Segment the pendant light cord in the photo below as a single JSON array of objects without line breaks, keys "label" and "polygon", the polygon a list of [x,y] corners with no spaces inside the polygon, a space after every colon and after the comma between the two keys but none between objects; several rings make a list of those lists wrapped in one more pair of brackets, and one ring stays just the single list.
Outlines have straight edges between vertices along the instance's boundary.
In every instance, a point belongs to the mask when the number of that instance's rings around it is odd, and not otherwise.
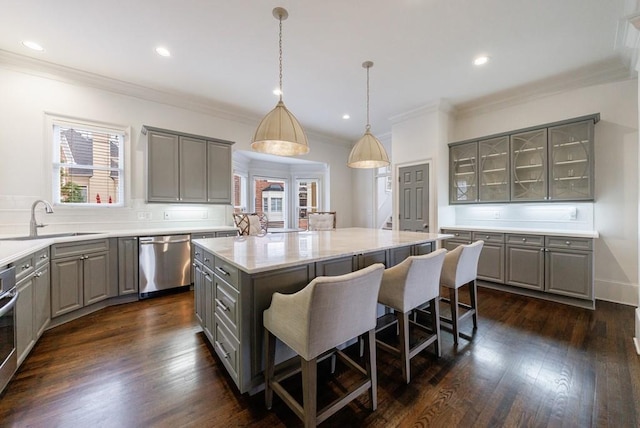
[{"label": "pendant light cord", "polygon": [[371,125],[370,127],[369,108],[369,102],[370,104],[369,95],[369,71],[370,67],[366,67],[367,76],[366,89],[366,108],[367,112],[366,121],[366,132],[370,131]]},{"label": "pendant light cord", "polygon": [[280,15],[279,20],[279,86],[280,92],[279,97],[280,101],[282,101],[283,93],[282,86],[283,88],[282,81],[282,75],[283,77],[282,68],[283,70],[282,61],[283,63],[282,56],[283,58],[282,49],[282,15]]}]

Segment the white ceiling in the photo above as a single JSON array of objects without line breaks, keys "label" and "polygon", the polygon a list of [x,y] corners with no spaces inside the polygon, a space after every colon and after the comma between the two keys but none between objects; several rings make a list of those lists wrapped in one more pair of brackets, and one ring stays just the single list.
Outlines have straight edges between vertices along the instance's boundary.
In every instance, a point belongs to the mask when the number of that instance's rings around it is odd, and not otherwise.
[{"label": "white ceiling", "polygon": [[[630,70],[616,30],[626,24],[625,11],[634,0],[296,0],[111,0],[107,1],[67,0],[0,0],[0,50],[14,53],[159,90],[176,93],[215,104],[257,120],[276,105],[277,97],[271,93],[278,83],[278,22],[271,14],[275,5],[287,8],[290,18],[283,22],[284,76],[284,101],[306,129],[354,141],[364,132],[366,75],[361,62],[371,59],[375,64],[371,71],[371,123],[374,134],[385,134],[391,130],[390,118],[443,99],[454,105],[464,106],[478,99],[562,75],[565,79],[574,72],[618,65]],[[44,52],[31,51],[20,44],[25,39],[37,41],[46,48]],[[492,58],[483,68],[473,67],[472,60],[481,53]],[[171,50],[172,58],[160,58],[153,49],[160,44]],[[341,119],[346,112],[352,116],[348,121]]]}]

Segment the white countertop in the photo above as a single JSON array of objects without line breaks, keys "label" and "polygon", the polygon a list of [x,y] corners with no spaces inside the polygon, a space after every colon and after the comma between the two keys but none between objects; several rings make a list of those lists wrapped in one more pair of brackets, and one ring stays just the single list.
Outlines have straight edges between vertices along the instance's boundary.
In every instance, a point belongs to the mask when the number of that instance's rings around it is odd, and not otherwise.
[{"label": "white countertop", "polygon": [[535,235],[558,236],[582,238],[599,238],[599,233],[596,231],[562,230],[552,229],[536,229],[501,227],[462,226],[440,226],[440,230],[454,230],[477,231],[484,232],[507,233],[530,234]]},{"label": "white countertop", "polygon": [[307,263],[408,245],[413,245],[450,238],[452,235],[359,228],[341,228],[330,231],[312,231],[272,234],[260,236],[233,237],[210,239],[195,239],[195,243],[242,270],[250,274]]},{"label": "white countertop", "polygon": [[[160,235],[185,234],[192,234],[221,231],[237,230],[233,226],[219,226],[217,227],[194,227],[143,229],[128,229],[108,231],[96,231],[89,234],[73,236],[61,237],[47,238],[47,233],[40,233],[40,239],[35,239],[22,241],[0,240],[0,267],[4,266],[55,243],[64,242],[70,242],[86,240],[123,237],[134,236],[149,236]],[[6,239],[25,235],[1,235],[0,239]]]}]

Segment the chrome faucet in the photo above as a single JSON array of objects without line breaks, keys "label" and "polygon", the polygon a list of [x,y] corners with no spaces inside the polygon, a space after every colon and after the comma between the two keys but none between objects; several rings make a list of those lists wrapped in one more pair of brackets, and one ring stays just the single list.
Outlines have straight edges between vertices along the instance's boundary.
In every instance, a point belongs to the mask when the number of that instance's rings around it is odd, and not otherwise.
[{"label": "chrome faucet", "polygon": [[37,237],[37,228],[43,227],[47,226],[44,224],[39,224],[36,222],[35,213],[36,206],[40,203],[44,204],[46,214],[50,214],[54,212],[52,207],[50,203],[44,200],[37,200],[32,204],[31,211],[30,228],[30,232],[29,237]]}]

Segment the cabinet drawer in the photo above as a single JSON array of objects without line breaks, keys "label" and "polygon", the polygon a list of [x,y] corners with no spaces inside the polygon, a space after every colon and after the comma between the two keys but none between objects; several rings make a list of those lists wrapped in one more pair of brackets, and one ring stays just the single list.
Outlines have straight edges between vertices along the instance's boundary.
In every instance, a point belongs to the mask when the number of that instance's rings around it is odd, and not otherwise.
[{"label": "cabinet drawer", "polygon": [[227,230],[225,231],[217,231],[215,235],[217,236],[215,237],[233,237],[238,235],[238,231],[236,230]]},{"label": "cabinet drawer", "polygon": [[592,251],[592,239],[584,238],[572,238],[564,237],[546,236],[546,247],[551,248],[572,249],[577,250],[581,250]]},{"label": "cabinet drawer", "polygon": [[473,237],[473,241],[483,240],[486,243],[504,243],[505,237],[503,233],[484,232],[474,231],[472,235]]},{"label": "cabinet drawer", "polygon": [[202,232],[198,233],[192,233],[191,236],[191,240],[198,239],[205,239],[212,238],[216,237],[216,234],[213,232]]},{"label": "cabinet drawer", "polygon": [[215,262],[214,273],[236,289],[237,290],[239,289],[238,285],[238,281],[239,273],[237,268],[229,263],[221,259],[216,257]]},{"label": "cabinet drawer", "polygon": [[454,235],[454,238],[448,238],[451,240],[459,240],[470,241],[472,238],[472,231],[456,230],[443,229],[442,232],[444,234],[450,234]]},{"label": "cabinet drawer", "polygon": [[35,270],[35,264],[34,260],[35,253],[28,256],[18,260],[12,264],[15,266],[16,284],[18,284],[22,280],[32,274]]},{"label": "cabinet drawer", "polygon": [[99,240],[92,240],[76,242],[62,243],[55,244],[51,247],[52,249],[51,257],[55,259],[56,258],[80,255],[94,252],[107,251],[109,250],[109,239],[101,239]]},{"label": "cabinet drawer", "polygon": [[239,316],[238,299],[239,295],[237,291],[223,280],[216,276],[214,282],[215,286],[214,293],[215,312],[237,339],[238,335],[238,326]]},{"label": "cabinet drawer", "polygon": [[217,314],[215,316],[214,337],[214,341],[213,345],[216,353],[220,358],[237,385],[239,381],[238,371],[239,343],[231,334],[221,321]]},{"label": "cabinet drawer", "polygon": [[506,237],[506,243],[512,245],[531,246],[544,247],[544,236],[532,235],[508,234]]},{"label": "cabinet drawer", "polygon": [[49,247],[47,247],[35,253],[34,257],[34,261],[37,268],[41,267],[49,262],[49,256],[50,252]]},{"label": "cabinet drawer", "polygon": [[194,247],[194,255],[193,253],[194,260],[196,260],[200,262],[201,263],[203,263],[204,257],[204,251],[202,248],[195,246]]},{"label": "cabinet drawer", "polygon": [[214,269],[214,256],[210,253],[207,251],[200,249],[199,249],[202,253],[202,263],[211,270],[213,271]]}]

